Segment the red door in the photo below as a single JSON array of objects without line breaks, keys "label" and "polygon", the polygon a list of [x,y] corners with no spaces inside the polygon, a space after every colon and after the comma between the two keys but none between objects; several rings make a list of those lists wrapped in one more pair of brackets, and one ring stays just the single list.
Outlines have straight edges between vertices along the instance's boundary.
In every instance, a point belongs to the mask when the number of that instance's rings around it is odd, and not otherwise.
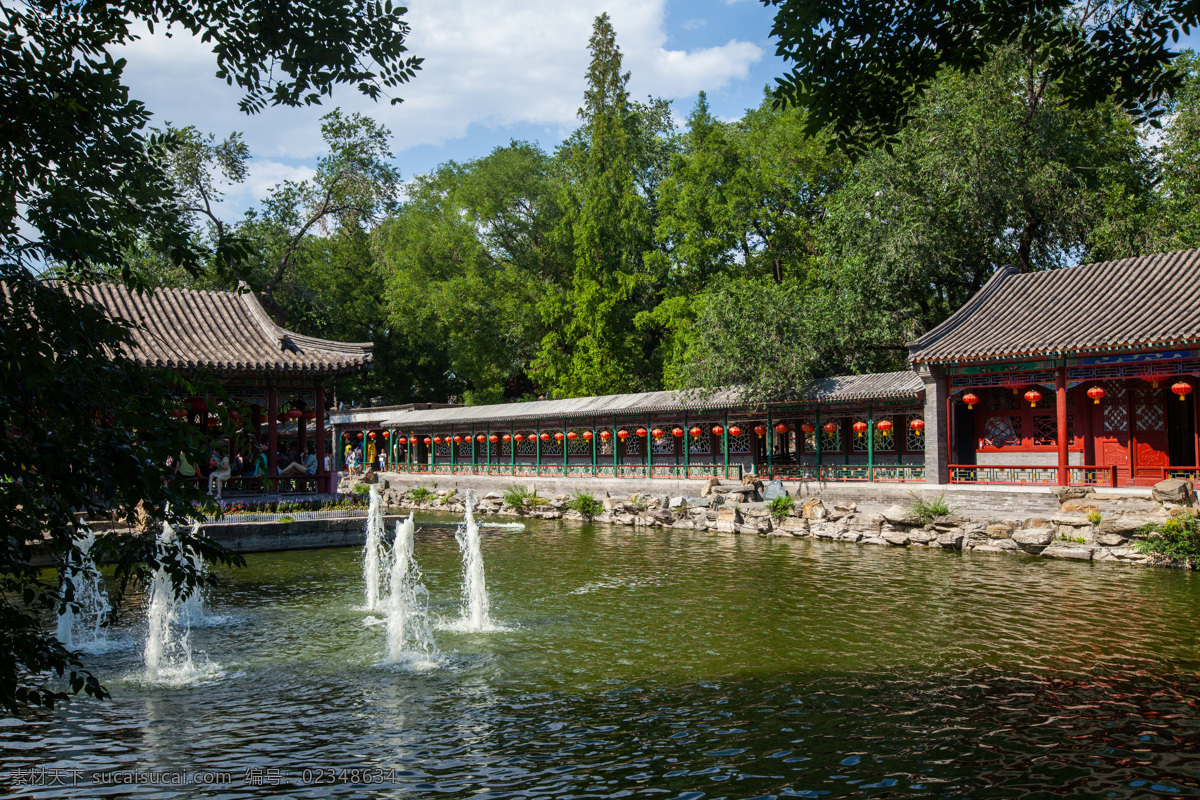
[{"label": "red door", "polygon": [[1113,380],[1101,383],[1107,394],[1098,405],[1093,405],[1092,429],[1095,440],[1095,458],[1098,466],[1116,467],[1118,484],[1128,485],[1132,479],[1130,455],[1129,404],[1128,381]]},{"label": "red door", "polygon": [[1152,485],[1163,479],[1163,469],[1169,465],[1166,405],[1167,395],[1165,387],[1154,388],[1150,385],[1133,386],[1131,390],[1131,419],[1132,423],[1134,484]]}]

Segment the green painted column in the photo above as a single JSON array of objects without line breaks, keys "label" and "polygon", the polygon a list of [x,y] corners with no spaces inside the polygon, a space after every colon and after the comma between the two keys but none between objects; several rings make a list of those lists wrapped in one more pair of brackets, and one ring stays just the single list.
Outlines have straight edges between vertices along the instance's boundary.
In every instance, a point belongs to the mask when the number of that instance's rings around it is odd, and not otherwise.
[{"label": "green painted column", "polygon": [[457,448],[453,440],[453,434],[451,434],[449,445],[450,451],[450,464],[451,468],[450,473],[454,474],[456,463]]},{"label": "green painted column", "polygon": [[646,425],[646,434],[644,443],[646,452],[647,478],[651,478],[653,474],[653,465],[652,461],[653,455],[651,440],[652,440],[651,430],[652,430],[650,421],[648,417]]},{"label": "green painted column", "polygon": [[541,454],[540,445],[540,420],[536,423],[535,434],[535,474],[540,477]]},{"label": "green painted column", "polygon": [[516,454],[517,446],[515,439],[515,423],[510,421],[510,430],[509,434],[510,438],[510,452],[511,472],[510,474],[515,475]]},{"label": "green painted column", "polygon": [[767,409],[767,419],[766,450],[768,473],[769,478],[773,477],[773,444],[774,432],[772,416],[769,406]]},{"label": "green painted column", "polygon": [[563,453],[563,461],[564,469],[563,474],[566,478],[569,470],[569,441],[566,435],[568,431],[567,428],[566,421],[564,418],[563,431],[562,429],[563,437],[562,443]]},{"label": "green painted column", "polygon": [[617,435],[618,425],[617,419],[614,415],[612,429],[612,433],[613,451],[614,478],[618,476],[620,461],[620,451],[623,443]]},{"label": "green painted column", "polygon": [[[843,417],[841,427],[843,438],[846,443],[844,450],[844,465],[850,465],[853,448],[853,438],[855,434],[852,427],[852,417]],[[845,437],[847,431],[850,435],[849,439]]]},{"label": "green painted column", "polygon": [[690,478],[690,451],[689,434],[688,415],[685,411],[683,418],[683,422],[684,436],[682,437],[683,443],[683,451],[685,471],[684,476]]},{"label": "green painted column", "polygon": [[815,423],[816,431],[815,437],[816,447],[816,458],[817,480],[820,481],[821,476],[823,441],[824,432],[822,427],[819,409],[819,406],[814,406]]},{"label": "green painted column", "polygon": [[477,458],[477,444],[475,439],[476,433],[474,427],[472,427],[471,436],[471,458],[472,474],[476,474]]},{"label": "green painted column", "polygon": [[728,411],[724,412],[724,423],[722,433],[722,448],[724,456],[724,474],[727,480],[729,476],[730,459],[729,457],[728,428],[729,424]]},{"label": "green painted column", "polygon": [[874,434],[873,405],[869,403],[867,413],[867,442],[868,464],[868,481],[873,481],[874,453]]},{"label": "green painted column", "polygon": [[595,418],[593,418],[591,425],[592,438],[591,439],[591,461],[593,472],[593,478],[598,475],[597,431]]}]

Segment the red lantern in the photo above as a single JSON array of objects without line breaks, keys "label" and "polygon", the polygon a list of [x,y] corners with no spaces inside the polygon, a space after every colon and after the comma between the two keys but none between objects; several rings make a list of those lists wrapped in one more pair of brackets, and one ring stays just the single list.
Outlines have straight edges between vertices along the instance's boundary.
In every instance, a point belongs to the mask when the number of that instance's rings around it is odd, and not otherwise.
[{"label": "red lantern", "polygon": [[868,424],[860,420],[855,422],[852,426],[853,429],[856,433],[856,435],[861,436],[868,428]]},{"label": "red lantern", "polygon": [[894,427],[892,422],[888,419],[883,419],[878,422],[876,426],[879,431],[885,434],[891,432]]},{"label": "red lantern", "polygon": [[488,439],[490,443],[497,443],[500,441],[500,437],[498,435],[492,434]]},{"label": "red lantern", "polygon": [[801,430],[806,434],[810,434],[814,433],[816,429],[814,423],[806,422],[801,424]]},{"label": "red lantern", "polygon": [[775,431],[779,434],[784,434],[788,433],[790,429],[788,425],[784,423],[781,423],[775,426]]},{"label": "red lantern", "polygon": [[638,438],[644,438],[647,434],[646,429],[638,427],[635,432]]},{"label": "red lantern", "polygon": [[1038,402],[1042,401],[1042,394],[1035,390],[1025,392],[1024,399],[1031,403],[1031,407],[1036,407]]},{"label": "red lantern", "polygon": [[824,432],[827,434],[832,435],[837,433],[839,427],[837,423],[833,422],[827,422],[823,427]]},{"label": "red lantern", "polygon": [[1180,401],[1185,401],[1187,395],[1191,393],[1192,387],[1190,384],[1184,381],[1179,381],[1171,386],[1171,391],[1177,395]]},{"label": "red lantern", "polygon": [[293,408],[286,413],[288,417],[293,420],[298,420],[302,418],[303,412],[298,409]]},{"label": "red lantern", "polygon": [[617,434],[619,439],[624,440],[628,438],[630,434],[627,430],[621,429]]},{"label": "red lantern", "polygon": [[553,435],[555,440],[560,443],[564,440],[564,436],[562,432],[557,432]]},{"label": "red lantern", "polygon": [[540,436],[541,441],[546,442],[550,441],[550,434],[547,432],[543,432]]},{"label": "red lantern", "polygon": [[382,436],[383,434],[383,438],[387,439],[390,438],[390,431],[384,430]]},{"label": "red lantern", "polygon": [[414,437],[410,437],[408,441],[411,445],[415,445],[419,443],[417,437],[413,436]]},{"label": "red lantern", "polygon": [[521,434],[517,434],[513,437],[515,441],[515,442],[519,443],[523,441],[525,437]]},{"label": "red lantern", "polygon": [[433,443],[433,439],[432,441],[430,437],[425,437],[424,441],[427,446]]},{"label": "red lantern", "polygon": [[372,431],[368,433],[368,435],[369,439],[374,440],[376,437],[376,432]]},{"label": "red lantern", "polygon": [[677,438],[681,438],[685,435],[685,431],[681,427],[676,427],[672,429],[672,435]]},{"label": "red lantern", "polygon": [[590,441],[594,438],[592,431],[585,431],[582,435],[585,441]]},{"label": "red lantern", "polygon": [[925,427],[925,423],[923,419],[917,418],[919,419],[913,419],[910,423],[910,427],[917,435],[921,435]]},{"label": "red lantern", "polygon": [[689,433],[695,441],[702,433],[702,429],[697,426],[693,426],[689,431]]},{"label": "red lantern", "polygon": [[1160,382],[1170,380],[1173,376],[1166,374],[1152,374],[1150,375],[1142,376],[1142,380],[1151,383],[1153,388],[1158,388]]},{"label": "red lantern", "polygon": [[349,440],[350,438],[350,433],[344,433],[343,435],[343,439],[345,440]]},{"label": "red lantern", "polygon": [[363,433],[362,432],[358,432],[357,434],[357,438],[360,439],[364,438],[363,437]]},{"label": "red lantern", "polygon": [[733,437],[737,437],[741,435],[742,431],[739,427],[735,426],[731,426],[728,430],[729,435]]},{"label": "red lantern", "polygon": [[432,439],[434,443],[441,444],[443,440],[441,436],[436,436]]},{"label": "red lantern", "polygon": [[453,437],[453,439],[454,443],[458,444],[462,444],[463,439],[461,435],[457,435]]},{"label": "red lantern", "polygon": [[724,428],[719,425],[714,425],[711,430],[714,436],[722,436],[724,432]]},{"label": "red lantern", "polygon": [[664,433],[661,429],[655,428],[652,432],[653,437],[657,440],[663,438]]},{"label": "red lantern", "polygon": [[755,426],[754,431],[760,438],[764,437],[767,430],[766,426],[760,425]]},{"label": "red lantern", "polygon": [[483,434],[479,434],[476,438],[477,442],[481,443],[487,440],[487,437]]},{"label": "red lantern", "polygon": [[600,438],[605,441],[610,441],[612,434],[609,430],[603,430],[599,432]]},{"label": "red lantern", "polygon": [[176,409],[171,411],[171,416],[174,418],[182,418],[186,416],[185,412],[180,409]]},{"label": "red lantern", "polygon": [[504,434],[502,438],[505,443],[507,443],[511,441],[513,437],[509,434]]},{"label": "red lantern", "polygon": [[1018,383],[1005,383],[1000,385],[1004,386],[1003,387],[1011,389],[1014,395],[1018,394],[1020,389],[1024,384]]},{"label": "red lantern", "polygon": [[[566,438],[571,441],[577,441],[578,435],[575,431],[571,431],[566,434]],[[585,434],[585,437],[589,439],[591,438],[589,434]]]},{"label": "red lantern", "polygon": [[962,401],[967,405],[968,409],[973,409],[974,405],[980,402],[978,396],[972,393],[963,394]]},{"label": "red lantern", "polygon": [[302,418],[309,421],[315,420],[317,416],[316,412],[311,410],[303,412]]},{"label": "red lantern", "polygon": [[1103,399],[1106,395],[1106,390],[1099,386],[1093,386],[1087,390],[1087,396],[1093,399],[1095,404],[1099,404],[1101,399]]}]

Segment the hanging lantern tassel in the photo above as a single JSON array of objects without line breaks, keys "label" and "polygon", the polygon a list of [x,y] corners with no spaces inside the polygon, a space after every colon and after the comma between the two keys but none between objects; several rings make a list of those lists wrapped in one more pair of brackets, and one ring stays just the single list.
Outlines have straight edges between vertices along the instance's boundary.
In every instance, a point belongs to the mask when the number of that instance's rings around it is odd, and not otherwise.
[{"label": "hanging lantern tassel", "polygon": [[1186,400],[1186,396],[1191,393],[1192,387],[1190,384],[1184,381],[1179,381],[1171,386],[1171,391],[1176,394],[1181,402]]}]

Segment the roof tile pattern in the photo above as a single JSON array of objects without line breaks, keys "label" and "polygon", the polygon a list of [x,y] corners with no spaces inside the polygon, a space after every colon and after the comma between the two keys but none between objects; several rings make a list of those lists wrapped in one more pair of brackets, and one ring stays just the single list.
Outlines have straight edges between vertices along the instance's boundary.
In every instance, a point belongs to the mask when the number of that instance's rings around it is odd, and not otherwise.
[{"label": "roof tile pattern", "polygon": [[971,300],[939,326],[908,345],[912,362],[949,362],[1099,351],[1105,348],[1136,348],[1200,342],[1200,304],[1197,300],[1197,289],[1200,285],[1200,250],[1186,250],[1021,275],[1013,266],[1001,269]]},{"label": "roof tile pattern", "polygon": [[79,291],[83,296],[102,306],[109,315],[134,324],[131,334],[135,344],[132,357],[147,367],[178,370],[207,369],[235,373],[280,372],[328,375],[356,371],[372,363],[372,343],[342,343],[300,335],[281,328],[271,320],[253,293],[165,289],[140,294],[115,284],[94,284]]},{"label": "roof tile pattern", "polygon": [[[447,424],[477,424],[538,419],[565,419],[586,417],[732,409],[744,409],[746,405],[736,389],[723,389],[712,392],[663,391],[635,394],[626,394],[412,411],[402,408],[384,414],[380,408],[364,408],[335,413],[330,417],[334,424],[358,424],[384,419],[387,425],[412,426]],[[913,397],[924,388],[921,379],[911,371],[830,378],[819,382],[809,399],[824,403],[890,398]]]}]

